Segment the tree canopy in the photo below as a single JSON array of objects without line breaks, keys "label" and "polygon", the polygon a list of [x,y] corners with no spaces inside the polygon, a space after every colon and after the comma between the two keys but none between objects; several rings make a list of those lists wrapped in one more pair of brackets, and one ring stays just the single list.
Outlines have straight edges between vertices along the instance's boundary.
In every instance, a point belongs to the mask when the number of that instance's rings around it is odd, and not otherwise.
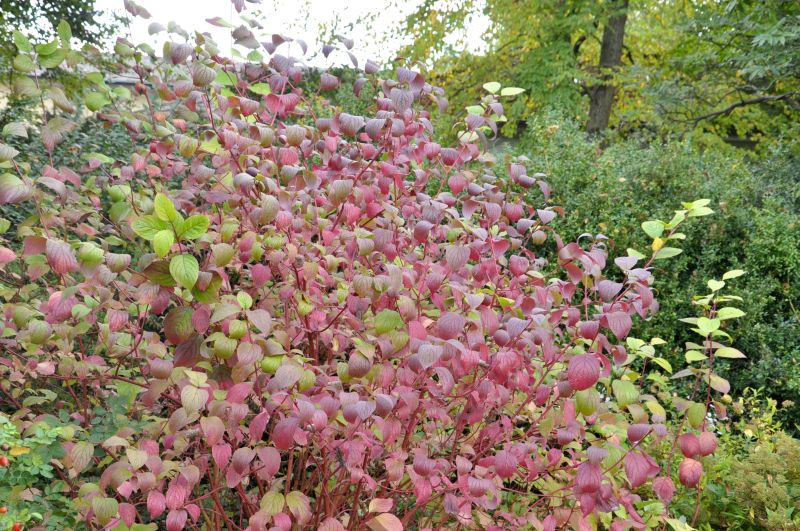
[{"label": "tree canopy", "polygon": [[[666,3],[647,0],[621,1],[549,0],[522,2],[511,0],[468,1],[449,4],[426,0],[404,23],[404,29],[413,42],[402,53],[431,66],[437,82],[453,87],[451,100],[456,113],[476,97],[475,79],[491,79],[526,88],[528,96],[508,109],[510,119],[503,132],[512,136],[535,110],[555,106],[578,118],[588,119],[598,86],[613,85],[615,94],[609,126],[620,131],[635,129],[709,132],[722,139],[757,140],[777,137],[796,127],[800,113],[797,98],[800,85],[800,3],[783,0],[752,1],[738,0],[729,1],[687,0]],[[477,36],[466,30],[477,17],[489,18],[489,29],[482,37],[486,43],[480,54],[462,51]],[[619,60],[605,65],[603,53],[609,42],[607,29],[622,19]]]}]

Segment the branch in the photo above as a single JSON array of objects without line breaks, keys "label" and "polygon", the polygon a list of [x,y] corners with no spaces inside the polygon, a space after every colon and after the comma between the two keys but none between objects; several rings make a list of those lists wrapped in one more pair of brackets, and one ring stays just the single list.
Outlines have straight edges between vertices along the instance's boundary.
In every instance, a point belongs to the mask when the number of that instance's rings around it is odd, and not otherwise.
[{"label": "branch", "polygon": [[793,97],[798,93],[794,92],[791,92],[783,94],[757,97],[738,101],[720,110],[689,119],[696,124],[703,120],[713,119],[719,116],[727,115],[734,111],[737,108],[753,104],[774,102],[777,101],[785,100],[789,103],[794,102]]}]

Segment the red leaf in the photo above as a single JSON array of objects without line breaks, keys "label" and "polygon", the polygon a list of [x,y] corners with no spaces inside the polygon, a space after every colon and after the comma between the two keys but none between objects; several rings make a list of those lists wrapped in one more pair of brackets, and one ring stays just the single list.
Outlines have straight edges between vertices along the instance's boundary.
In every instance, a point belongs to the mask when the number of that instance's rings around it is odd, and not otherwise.
[{"label": "red leaf", "polygon": [[517,472],[518,461],[516,457],[510,452],[506,450],[501,450],[495,455],[494,462],[495,470],[500,477],[506,479],[511,477]]},{"label": "red leaf", "polygon": [[276,448],[283,450],[289,450],[294,444],[294,435],[298,427],[299,422],[297,418],[290,417],[279,421],[273,430],[271,439]]},{"label": "red leaf", "polygon": [[232,452],[230,445],[226,443],[221,444],[217,444],[212,447],[212,456],[215,462],[220,469],[225,469],[228,465]]},{"label": "red leaf", "polygon": [[437,329],[439,337],[446,340],[454,339],[459,336],[462,332],[466,323],[466,319],[461,315],[452,312],[448,312],[441,315],[437,323]]},{"label": "red leaf", "polygon": [[626,475],[633,488],[637,488],[646,482],[647,478],[654,476],[659,472],[660,468],[649,456],[635,451],[629,451],[624,458]]},{"label": "red leaf", "polygon": [[625,312],[621,311],[617,311],[606,315],[609,327],[618,339],[624,339],[628,334],[632,325],[631,317]]},{"label": "red leaf", "polygon": [[579,465],[575,480],[575,484],[579,493],[593,493],[599,490],[601,486],[603,476],[601,468],[597,464],[593,464],[589,462],[584,462]]},{"label": "red leaf", "polygon": [[156,518],[164,512],[166,508],[166,500],[164,495],[160,491],[152,490],[148,493],[147,500],[147,509],[151,518]]},{"label": "red leaf", "polygon": [[675,487],[673,480],[668,477],[656,477],[652,483],[652,487],[659,499],[666,504],[670,503],[674,495]]},{"label": "red leaf", "polygon": [[236,472],[240,474],[244,474],[248,471],[250,463],[255,457],[255,451],[246,447],[244,448],[238,448],[233,454],[231,465]]},{"label": "red leaf", "polygon": [[594,354],[584,354],[575,356],[570,360],[567,372],[568,380],[573,390],[583,390],[594,386],[598,380],[600,375],[600,362]]},{"label": "red leaf", "polygon": [[679,478],[682,484],[687,487],[690,488],[696,487],[699,483],[703,471],[703,467],[701,463],[691,458],[685,458],[681,463],[679,469]]},{"label": "red leaf", "polygon": [[200,419],[201,429],[206,439],[205,444],[212,447],[216,445],[221,441],[225,431],[225,426],[221,419],[215,416],[210,417],[205,417]]},{"label": "red leaf", "polygon": [[270,419],[270,414],[266,411],[262,411],[251,420],[249,427],[249,435],[251,443],[261,440],[266,427]]},{"label": "red leaf", "polygon": [[170,482],[170,484],[167,490],[166,497],[166,507],[172,510],[183,507],[184,504],[189,493],[188,489],[183,481],[176,479]]},{"label": "red leaf", "polygon": [[696,435],[692,433],[685,433],[678,438],[679,446],[685,457],[695,457],[700,451],[700,446],[699,441]]},{"label": "red leaf", "polygon": [[76,258],[70,245],[63,241],[48,239],[46,245],[46,255],[48,263],[55,273],[62,275],[78,269],[78,264]]},{"label": "red leaf", "polygon": [[187,520],[187,512],[184,510],[173,510],[168,513],[166,521],[167,531],[179,531],[183,530]]}]

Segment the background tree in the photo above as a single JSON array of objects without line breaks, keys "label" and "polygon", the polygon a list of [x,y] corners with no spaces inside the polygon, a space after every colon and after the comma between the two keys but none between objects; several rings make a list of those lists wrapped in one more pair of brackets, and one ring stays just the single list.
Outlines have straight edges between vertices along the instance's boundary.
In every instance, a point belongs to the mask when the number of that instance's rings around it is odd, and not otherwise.
[{"label": "background tree", "polygon": [[[688,0],[666,3],[648,0],[593,2],[578,0],[544,0],[525,2],[510,0],[467,1],[449,5],[427,0],[403,24],[411,43],[401,53],[430,65],[438,83],[453,87],[452,112],[459,112],[477,96],[478,80],[496,80],[525,88],[528,96],[507,109],[509,120],[502,133],[512,137],[532,113],[550,107],[584,122],[590,133],[611,127],[624,133],[641,129],[665,133],[697,131],[731,142],[777,138],[798,124],[798,58],[800,54],[800,3],[783,0],[770,0],[766,2]],[[482,44],[476,47],[473,21],[482,17],[489,22]]]},{"label": "background tree", "polygon": [[652,101],[661,113],[670,121],[713,132],[724,138],[743,138],[756,141],[767,136],[779,136],[788,128],[796,131],[800,113],[800,2],[782,0],[751,1],[733,0],[729,2],[693,2],[690,15],[678,28],[681,39],[668,49],[662,65],[651,70],[660,80],[653,86]]},{"label": "background tree", "polygon": [[97,9],[95,0],[0,0],[0,67],[5,68],[16,52],[11,35],[14,30],[34,33],[43,40],[53,38],[56,34],[57,24],[64,19],[71,27],[73,36],[83,43],[99,44],[111,35],[115,25],[116,18],[109,18],[109,22],[103,22],[102,11]]}]

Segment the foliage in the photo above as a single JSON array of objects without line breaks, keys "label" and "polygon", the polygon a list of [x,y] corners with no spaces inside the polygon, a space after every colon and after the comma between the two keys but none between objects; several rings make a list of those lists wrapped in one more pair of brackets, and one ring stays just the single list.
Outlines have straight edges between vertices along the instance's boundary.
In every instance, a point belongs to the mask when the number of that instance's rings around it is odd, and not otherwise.
[{"label": "foliage", "polygon": [[[742,142],[749,146],[796,138],[800,110],[798,56],[800,6],[792,0],[749,1],[745,0],[661,2],[646,0],[629,3],[621,69],[612,73],[617,92],[611,126],[624,136],[640,130],[704,134],[703,143]],[[501,0],[450,2],[424,0],[402,26],[412,42],[401,53],[430,65],[434,81],[452,90],[452,112],[456,115],[477,96],[477,81],[496,80],[524,88],[528,94],[508,109],[509,121],[501,131],[512,137],[539,111],[555,109],[573,119],[585,120],[590,88],[603,73],[597,67],[603,27],[620,3],[582,0],[539,0],[532,2]],[[464,51],[476,48],[476,36],[470,25],[480,17],[490,22],[477,52]],[[452,115],[441,118],[444,124]]]},{"label": "foliage", "polygon": [[[0,375],[3,408],[18,434],[36,432],[44,420],[64,442],[49,464],[64,482],[73,508],[87,525],[120,529],[243,528],[387,529],[473,523],[486,527],[633,525],[657,526],[666,519],[676,477],[690,490],[701,481],[703,462],[716,445],[704,414],[710,408],[723,417],[726,406],[711,393],[727,393],[728,383],[714,372],[735,349],[720,347],[730,323],[719,312],[721,280],[695,301],[702,314],[689,319],[704,357],[674,376],[693,376],[694,390],[686,399],[663,393],[672,366],[655,352],[662,340],[629,337],[634,321],[651,317],[659,307],[653,296],[656,265],[680,253],[681,231],[690,219],[712,214],[708,199],[685,203],[668,222],[647,221],[650,251],[611,258],[602,235],[563,241],[551,227],[566,213],[549,200],[549,185],[513,157],[501,164],[480,148],[501,117],[502,86],[489,84],[480,108],[456,125],[462,142],[449,148],[431,140],[430,107],[444,104],[441,92],[408,67],[383,77],[370,62],[352,88],[376,95],[362,116],[327,104],[324,95],[340,84],[323,73],[317,90],[301,88],[298,62],[278,52],[287,38],[277,36],[260,52],[240,61],[225,60],[209,37],[172,28],[162,54],[119,38],[115,47],[116,71],[132,72],[141,80],[133,93],[109,88],[101,71],[85,76],[81,101],[96,114],[89,123],[124,126],[133,147],[121,157],[97,152],[78,168],[55,164],[69,134],[76,129],[74,100],[37,69],[61,67],[67,43],[23,47],[14,62],[29,95],[52,101],[39,123],[9,122],[6,136],[29,134],[43,144],[49,162],[38,173],[25,152],[1,144],[0,204],[33,212],[8,230],[2,246],[4,321]],[[249,50],[259,46],[256,23],[233,30],[237,44]],[[673,468],[678,439],[690,433],[701,441]],[[6,473],[18,478],[23,460],[13,459]],[[143,16],[141,8],[129,0],[127,10]]]},{"label": "foliage", "polygon": [[[702,494],[702,504],[697,529],[751,529],[784,530],[796,529],[798,525],[798,494],[800,487],[800,441],[784,434],[777,419],[778,408],[773,400],[762,398],[763,393],[747,389],[743,396],[730,406],[733,417],[722,429],[719,448],[709,463],[705,489]],[[684,497],[675,500],[676,508],[683,507],[683,512],[693,512],[696,499]]]},{"label": "foliage", "polygon": [[[18,50],[18,46],[11,33],[16,30],[26,33],[33,32],[38,39],[45,40],[57,39],[69,29],[69,38],[74,38],[84,43],[100,44],[107,38],[111,36],[117,21],[112,18],[110,22],[102,22],[101,12],[97,9],[95,0],[0,0],[0,67],[5,69]],[[62,26],[57,25],[63,20]]]},{"label": "foliage", "polygon": [[646,241],[638,225],[646,220],[644,213],[658,211],[668,197],[685,197],[693,192],[709,198],[720,213],[711,224],[686,227],[683,256],[677,256],[660,276],[660,311],[636,332],[666,339],[668,360],[680,364],[684,344],[692,335],[674,326],[675,320],[687,314],[692,295],[703,289],[708,278],[719,278],[727,269],[742,269],[749,273],[737,282],[737,294],[744,299],[740,306],[746,315],[729,328],[738,348],[749,356],[744,365],[727,374],[737,394],[749,387],[766,389],[777,402],[792,401],[796,404],[782,408],[787,428],[794,431],[800,385],[797,371],[800,341],[796,332],[799,318],[795,301],[800,300],[800,286],[796,281],[800,259],[800,244],[796,236],[800,220],[800,202],[797,194],[799,161],[792,145],[776,149],[762,159],[748,160],[740,152],[696,149],[690,140],[664,142],[638,137],[602,148],[598,142],[587,140],[579,125],[556,114],[540,114],[532,121],[528,135],[518,144],[506,148],[530,157],[531,164],[545,172],[554,192],[554,200],[573,215],[557,220],[556,228],[566,237],[574,238],[585,232],[600,232],[611,239],[612,248],[622,253],[627,247],[641,248]]},{"label": "foliage", "polygon": [[0,414],[0,448],[10,456],[11,466],[0,467],[0,499],[7,511],[1,518],[4,528],[11,528],[5,522],[18,522],[24,525],[30,522],[46,521],[50,529],[63,529],[73,527],[76,522],[77,513],[72,510],[72,501],[67,494],[66,483],[58,477],[59,471],[52,461],[65,457],[62,442],[70,429],[52,426],[43,421],[32,423],[22,435],[13,423],[6,417]]},{"label": "foliage", "polygon": [[690,18],[677,26],[684,38],[663,57],[663,64],[654,70],[662,79],[653,85],[656,104],[668,118],[696,124],[703,120],[702,127],[722,137],[746,138],[755,141],[765,138],[797,137],[797,121],[800,114],[800,6],[797,2],[784,0],[751,1],[733,0],[729,2],[697,2]]}]

